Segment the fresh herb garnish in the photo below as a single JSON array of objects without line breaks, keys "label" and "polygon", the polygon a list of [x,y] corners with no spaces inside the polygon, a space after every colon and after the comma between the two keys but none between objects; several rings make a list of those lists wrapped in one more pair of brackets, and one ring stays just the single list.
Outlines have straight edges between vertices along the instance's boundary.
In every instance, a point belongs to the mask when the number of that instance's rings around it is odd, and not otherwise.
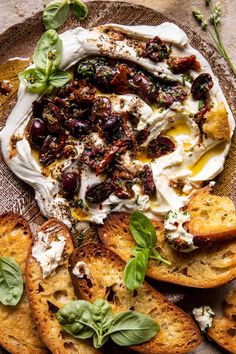
[{"label": "fresh herb garnish", "polygon": [[15,306],[20,300],[23,293],[23,280],[20,268],[13,258],[9,257],[0,257],[0,302],[5,305]]},{"label": "fresh herb garnish", "polygon": [[89,210],[88,206],[84,203],[83,199],[79,198],[81,199],[76,200],[75,202],[75,206],[81,209],[84,209],[85,211],[89,211]]},{"label": "fresh herb garnish", "polygon": [[63,326],[64,330],[76,338],[83,339],[93,338],[93,344],[95,348],[99,348],[106,343],[109,338],[118,345],[123,346],[127,346],[136,345],[148,341],[155,336],[159,329],[158,324],[151,318],[135,311],[126,311],[115,314],[113,314],[111,305],[106,300],[98,299],[92,304],[84,300],[71,301],[60,309],[57,314],[57,318],[60,324]]},{"label": "fresh herb garnish", "polygon": [[171,263],[162,257],[155,249],[157,241],[157,237],[156,232],[153,226],[151,221],[145,215],[140,212],[134,212],[130,219],[130,230],[137,244],[137,245],[132,252],[134,257],[129,260],[126,265],[124,277],[125,283],[128,289],[133,291],[139,287],[143,283],[147,269],[149,259],[154,259],[167,265],[171,265]]},{"label": "fresh herb garnish", "polygon": [[193,79],[191,75],[187,73],[182,75],[182,80],[183,86],[186,86],[186,82],[192,83],[193,81]]},{"label": "fresh herb garnish", "polygon": [[72,11],[75,16],[80,20],[82,20],[86,18],[88,14],[88,10],[87,7],[82,1],[78,0],[53,0],[49,2],[49,3],[45,8],[43,12],[43,18],[44,24],[47,30],[50,29],[56,29],[65,23],[68,18],[69,18],[70,14],[70,3],[72,6]]},{"label": "fresh herb garnish", "polygon": [[20,81],[28,88],[29,92],[34,93],[40,93],[46,90],[54,87],[58,88],[64,86],[70,79],[70,75],[65,71],[59,70],[58,67],[61,61],[62,57],[62,42],[55,30],[47,30],[42,36],[38,42],[36,46],[33,58],[34,60],[35,67],[27,69],[19,74]]},{"label": "fresh herb garnish", "polygon": [[200,111],[205,105],[205,101],[206,100],[203,99],[199,100],[198,105],[198,110]]},{"label": "fresh herb garnish", "polygon": [[[208,31],[213,40],[216,45],[219,52],[224,58],[228,63],[234,74],[236,77],[236,68],[234,64],[223,43],[223,41],[221,35],[220,26],[221,28],[221,14],[222,10],[220,4],[221,3],[216,3],[213,7],[212,1],[210,0],[205,0],[205,2],[206,6],[210,9],[210,13],[208,19],[204,19],[203,15],[201,11],[201,10],[194,8],[193,10],[193,14],[195,18],[199,23],[201,25],[202,29]],[[212,30],[213,27],[213,32]]]}]

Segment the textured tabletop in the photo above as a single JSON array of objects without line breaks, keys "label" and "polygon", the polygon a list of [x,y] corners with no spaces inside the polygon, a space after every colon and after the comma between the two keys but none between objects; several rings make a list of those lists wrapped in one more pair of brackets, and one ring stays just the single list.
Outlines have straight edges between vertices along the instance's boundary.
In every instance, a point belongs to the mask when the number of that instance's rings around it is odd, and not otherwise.
[{"label": "textured tabletop", "polygon": [[[192,16],[192,7],[202,5],[201,7],[204,8],[204,0],[131,0],[127,1],[147,6],[157,10],[163,14],[187,25],[199,32],[201,31]],[[0,0],[0,34],[9,27],[14,24],[22,21],[36,12],[43,9],[43,7],[49,0]],[[224,42],[235,62],[236,62],[236,30],[235,32],[236,24],[236,0],[220,0],[223,8],[223,20],[222,31]],[[203,32],[201,36],[206,36],[211,42],[211,38]]]}]

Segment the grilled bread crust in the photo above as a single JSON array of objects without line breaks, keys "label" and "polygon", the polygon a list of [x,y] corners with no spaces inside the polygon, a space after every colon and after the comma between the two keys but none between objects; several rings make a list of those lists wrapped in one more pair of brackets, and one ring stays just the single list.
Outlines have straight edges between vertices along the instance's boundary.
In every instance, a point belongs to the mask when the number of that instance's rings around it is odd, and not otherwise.
[{"label": "grilled bread crust", "polygon": [[207,335],[219,345],[231,353],[236,354],[236,289],[232,290],[226,297],[224,307],[224,316],[220,317],[214,317],[212,327],[208,330]]},{"label": "grilled bread crust", "polygon": [[[181,253],[174,250],[165,239],[163,231],[163,222],[152,221],[157,233],[157,249],[167,260],[171,261],[171,266],[167,266],[154,260],[150,260],[148,269],[146,275],[152,278],[161,281],[173,283],[190,287],[203,288],[211,288],[219,286],[228,282],[236,277],[236,240],[228,242],[223,242],[215,244],[214,246],[201,248],[189,253]],[[112,213],[105,219],[104,224],[98,227],[99,236],[103,244],[112,251],[121,257],[124,261],[128,261],[132,257],[131,250],[136,245],[132,235],[129,229],[129,223],[130,215],[126,213]]]},{"label": "grilled bread crust", "polygon": [[[129,291],[124,283],[123,276],[125,264],[118,256],[100,244],[93,243],[89,243],[74,250],[70,258],[70,267],[72,280],[76,294],[83,299],[87,301],[93,302],[98,298],[107,299],[112,306],[114,312],[118,312],[128,310],[134,310],[150,316],[159,324],[160,330],[154,338],[148,342],[139,345],[128,347],[140,353],[151,354],[163,354],[186,353],[196,348],[201,343],[201,337],[198,328],[189,316],[169,301],[146,282],[138,289],[133,292]],[[76,277],[73,273],[73,269],[78,261],[85,262],[86,266],[89,271],[89,276],[81,278]]]},{"label": "grilled bread crust", "polygon": [[[56,219],[52,219],[43,224],[40,231],[47,234],[50,241],[57,241],[59,235],[64,237],[65,244],[60,263],[54,272],[45,278],[43,278],[41,266],[32,255],[32,247],[28,256],[26,271],[26,284],[28,297],[38,329],[44,342],[53,354],[98,354],[101,352],[95,349],[89,341],[75,339],[64,331],[56,318],[55,314],[64,304],[76,299],[72,285],[68,268],[68,258],[74,248],[71,236],[69,231],[65,225]],[[37,242],[37,238],[35,238],[32,246]]]},{"label": "grilled bread crust", "polygon": [[[26,291],[25,290],[20,301],[16,306],[5,306],[0,303],[0,344],[7,350],[13,354],[33,354],[44,354],[49,353],[47,349],[44,345],[37,331],[35,322],[34,322],[26,295]],[[24,276],[27,254],[31,244],[31,233],[30,228],[26,220],[20,215],[9,212],[4,214],[0,215],[0,256],[13,257],[19,265]]]}]

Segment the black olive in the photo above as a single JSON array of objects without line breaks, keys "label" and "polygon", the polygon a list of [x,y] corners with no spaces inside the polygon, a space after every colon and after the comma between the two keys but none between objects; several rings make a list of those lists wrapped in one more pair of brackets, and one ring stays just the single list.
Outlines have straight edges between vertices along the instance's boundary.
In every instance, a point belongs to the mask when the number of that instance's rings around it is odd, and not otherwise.
[{"label": "black olive", "polygon": [[162,156],[170,153],[174,151],[175,149],[175,145],[168,137],[160,135],[155,139],[154,139],[149,143],[148,148],[148,157],[154,158],[158,158]]},{"label": "black olive", "polygon": [[30,139],[32,142],[33,143],[40,146],[43,142],[46,137],[47,132],[47,128],[45,122],[39,118],[34,118],[31,123],[29,129],[29,133]]},{"label": "black olive", "polygon": [[142,73],[137,73],[133,78],[133,83],[135,87],[135,91],[137,95],[141,97],[145,102],[150,103],[154,103],[156,99],[157,95],[157,90],[151,79]]},{"label": "black olive", "polygon": [[90,203],[94,204],[98,204],[101,203],[108,198],[113,191],[113,189],[112,184],[106,181],[104,182],[98,183],[88,188],[85,195],[85,199]]},{"label": "black olive", "polygon": [[164,42],[157,36],[152,39],[148,41],[146,45],[146,49],[144,50],[143,55],[144,57],[148,57],[152,60],[156,62],[163,61],[163,60],[168,58],[170,54],[170,51]]},{"label": "black olive", "polygon": [[90,129],[89,126],[88,122],[84,121],[77,120],[77,119],[72,118],[67,121],[66,122],[66,129],[70,132],[72,136],[77,137],[81,135],[84,135],[88,133]]},{"label": "black olive", "polygon": [[80,187],[80,177],[77,173],[73,172],[66,172],[61,175],[62,186],[63,188],[66,193],[73,194],[78,191],[78,190]]},{"label": "black olive", "polygon": [[106,133],[110,133],[114,132],[118,129],[120,125],[120,121],[119,116],[115,115],[111,115],[113,116],[109,116],[102,126],[103,131]]},{"label": "black olive", "polygon": [[199,100],[205,97],[206,95],[213,86],[213,81],[211,75],[207,73],[203,73],[196,77],[192,83],[191,92],[193,96],[196,100]]},{"label": "black olive", "polygon": [[107,66],[104,66],[97,69],[95,77],[95,82],[96,84],[102,92],[109,92],[111,89],[111,82],[113,78],[115,73],[113,69]]},{"label": "black olive", "polygon": [[94,102],[92,107],[91,114],[92,119],[94,122],[103,120],[104,118],[109,116],[111,112],[111,102],[109,98],[100,96],[100,97],[95,98]]}]

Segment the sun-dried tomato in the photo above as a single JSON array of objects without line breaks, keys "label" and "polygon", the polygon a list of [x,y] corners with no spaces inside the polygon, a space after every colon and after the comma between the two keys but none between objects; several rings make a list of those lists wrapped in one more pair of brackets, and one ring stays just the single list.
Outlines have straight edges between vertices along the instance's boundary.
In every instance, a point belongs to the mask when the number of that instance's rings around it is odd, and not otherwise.
[{"label": "sun-dried tomato", "polygon": [[202,130],[202,125],[204,124],[205,120],[204,115],[205,117],[205,115],[210,109],[208,105],[205,105],[201,110],[194,115],[193,119],[195,123],[199,126],[200,130]]},{"label": "sun-dried tomato", "polygon": [[42,146],[39,152],[39,159],[40,163],[44,166],[48,166],[50,164],[55,161],[56,158],[59,158],[62,153],[65,146],[65,136],[64,132],[61,132],[59,136],[60,137],[54,137],[50,135],[46,137]]},{"label": "sun-dried tomato", "polygon": [[169,138],[165,136],[160,135],[155,139],[154,139],[149,143],[148,148],[148,157],[153,158],[158,158],[162,156],[170,153],[174,151],[175,149],[175,144]]},{"label": "sun-dried tomato", "polygon": [[129,124],[128,124],[130,116],[130,114],[126,113],[122,113],[120,117],[121,120],[122,130],[124,134],[124,135],[130,143],[130,144],[132,147],[135,154],[138,148],[136,137],[136,136],[133,130],[131,125]]},{"label": "sun-dried tomato", "polygon": [[194,79],[193,84],[192,82],[191,92],[193,96],[196,100],[199,100],[205,97],[209,91],[213,86],[213,81],[211,75],[207,73],[203,73]]},{"label": "sun-dried tomato", "polygon": [[48,130],[53,133],[59,133],[61,129],[61,124],[64,122],[65,118],[65,117],[61,109],[51,102],[50,101],[44,109],[42,115],[42,119],[46,122]]},{"label": "sun-dried tomato", "polygon": [[127,150],[128,146],[128,141],[126,140],[120,140],[116,142],[104,156],[100,163],[99,164],[96,169],[96,175],[98,175],[103,172],[110,163],[115,160],[118,154],[122,153]]},{"label": "sun-dried tomato", "polygon": [[196,71],[200,70],[201,66],[199,62],[197,60],[195,55],[190,55],[192,56],[184,57],[174,57],[169,60],[168,63],[172,72],[178,74],[178,73],[182,73],[190,69],[196,70]]},{"label": "sun-dried tomato", "polygon": [[113,175],[112,179],[112,183],[114,190],[115,195],[119,198],[122,199],[129,199],[133,197],[134,195],[134,191],[132,190],[133,180],[133,176],[128,173],[129,172],[123,171],[116,171]]},{"label": "sun-dried tomato", "polygon": [[88,86],[81,86],[81,87],[73,91],[73,92],[70,97],[72,100],[72,98],[78,103],[81,105],[86,107],[91,105],[94,99],[95,95],[95,89]]},{"label": "sun-dried tomato", "polygon": [[144,57],[148,57],[152,60],[156,62],[159,62],[169,58],[170,52],[170,51],[165,43],[157,36],[147,42],[145,50],[143,51],[143,55]]},{"label": "sun-dried tomato", "polygon": [[154,181],[153,174],[152,170],[150,166],[146,164],[143,168],[142,175],[143,187],[144,193],[150,196],[153,196],[156,192],[156,186]]},{"label": "sun-dried tomato", "polygon": [[111,183],[112,182],[106,181],[104,182],[98,183],[87,188],[85,195],[85,199],[90,203],[95,204],[99,204],[101,203],[108,198],[113,191],[113,187]]},{"label": "sun-dried tomato", "polygon": [[111,81],[112,90],[116,93],[119,94],[125,94],[131,92],[129,82],[129,76],[131,72],[131,69],[125,64],[119,64],[118,67],[117,71],[116,71],[114,76]]},{"label": "sun-dried tomato", "polygon": [[142,145],[147,139],[150,133],[148,129],[146,128],[144,128],[144,129],[140,131],[136,131],[136,138],[138,145]]}]

